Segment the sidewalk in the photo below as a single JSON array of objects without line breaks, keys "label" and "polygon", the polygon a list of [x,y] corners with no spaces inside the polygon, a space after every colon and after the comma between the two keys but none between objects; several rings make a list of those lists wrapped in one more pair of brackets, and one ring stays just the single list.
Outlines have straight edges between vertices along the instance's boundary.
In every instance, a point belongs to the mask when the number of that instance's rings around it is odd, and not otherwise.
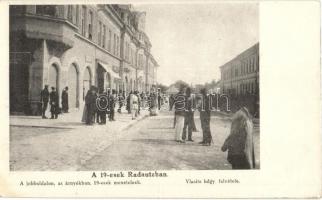
[{"label": "sidewalk", "polygon": [[[81,127],[86,126],[81,120],[83,112],[83,108],[71,111],[70,113],[64,113],[59,115],[57,119],[42,119],[41,116],[10,116],[10,126],[32,127],[47,128],[69,129],[73,129]],[[131,114],[128,114],[124,107],[121,114],[117,112],[117,108],[115,111],[115,119],[117,120],[112,122],[108,121],[108,115],[107,118],[107,125],[109,129],[116,126],[118,130],[123,130],[127,128],[139,120],[148,116],[149,113],[148,110],[141,110],[141,114],[138,116],[136,120],[131,120]],[[50,116],[48,113],[46,117]],[[93,126],[98,125],[97,123]]]},{"label": "sidewalk", "polygon": [[115,117],[116,121],[110,122],[108,120],[106,125],[100,125],[96,124],[92,126],[87,126],[81,122],[82,110],[77,111],[65,114],[59,116],[59,119],[41,119],[41,117],[29,116],[10,116],[10,170],[17,170],[32,171],[73,170],[71,171],[79,170],[84,163],[122,137],[122,131],[130,127],[134,124],[148,116],[148,110],[141,110],[141,115],[135,120],[131,120],[131,115],[123,111],[122,115],[116,112]]}]

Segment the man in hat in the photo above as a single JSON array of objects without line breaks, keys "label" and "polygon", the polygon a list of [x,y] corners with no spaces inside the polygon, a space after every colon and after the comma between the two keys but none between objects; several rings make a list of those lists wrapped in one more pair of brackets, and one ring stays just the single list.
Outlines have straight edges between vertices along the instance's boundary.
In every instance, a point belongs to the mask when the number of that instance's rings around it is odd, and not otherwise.
[{"label": "man in hat", "polygon": [[203,140],[199,143],[206,146],[210,146],[211,145],[212,137],[210,127],[211,109],[209,103],[209,97],[205,88],[202,88],[200,92],[202,96],[201,102],[202,101],[200,109],[199,107],[200,116],[201,126],[203,134]]},{"label": "man in hat", "polygon": [[45,112],[46,112],[49,100],[49,96],[48,85],[45,85],[44,89],[41,91],[41,95],[42,111],[42,117],[43,119],[47,119],[46,115],[45,117]]},{"label": "man in hat", "polygon": [[96,92],[96,88],[95,86],[91,86],[90,90],[87,93],[85,98],[86,112],[86,124],[88,125],[92,125],[94,122],[94,117],[96,109],[96,99],[97,97]]},{"label": "man in hat", "polygon": [[69,106],[68,103],[68,87],[65,87],[65,88],[62,93],[62,110],[64,113],[68,113]]},{"label": "man in hat", "polygon": [[113,88],[112,93],[109,97],[109,107],[110,111],[109,116],[109,121],[115,121],[114,116],[115,116],[115,112],[116,96],[116,89],[115,91]]},{"label": "man in hat", "polygon": [[108,106],[108,102],[107,93],[103,90],[105,89],[100,89],[99,97],[101,97],[97,103],[99,103],[99,108],[100,106],[99,110],[97,107],[97,119],[99,124],[106,124],[106,118],[107,110],[106,110],[109,105]]},{"label": "man in hat", "polygon": [[176,120],[175,129],[175,141],[178,142],[183,143],[186,142],[182,140],[182,136],[184,125],[185,117],[184,119],[185,113],[185,100],[184,87],[185,86],[181,85],[179,91],[175,96],[174,98],[175,116],[175,122]]},{"label": "man in hat", "polygon": [[50,96],[50,100],[51,110],[50,108],[51,114],[51,119],[57,119],[58,117],[59,108],[58,103],[59,99],[56,89],[55,91],[55,87],[51,87],[52,90],[49,95]]}]

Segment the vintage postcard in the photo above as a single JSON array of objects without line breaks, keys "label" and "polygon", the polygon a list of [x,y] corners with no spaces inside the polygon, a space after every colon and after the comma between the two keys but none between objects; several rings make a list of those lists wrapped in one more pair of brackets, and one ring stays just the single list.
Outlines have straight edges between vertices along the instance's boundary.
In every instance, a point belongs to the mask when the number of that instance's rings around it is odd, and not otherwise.
[{"label": "vintage postcard", "polygon": [[144,1],[109,2],[52,1],[5,1],[0,4],[4,35],[1,39],[3,89],[1,93],[2,111],[0,191],[1,196],[10,197],[97,197],[120,198],[260,198],[285,197],[318,198],[321,194],[321,169],[320,44],[320,4],[316,1],[281,2],[277,1],[169,1],[162,2]]}]

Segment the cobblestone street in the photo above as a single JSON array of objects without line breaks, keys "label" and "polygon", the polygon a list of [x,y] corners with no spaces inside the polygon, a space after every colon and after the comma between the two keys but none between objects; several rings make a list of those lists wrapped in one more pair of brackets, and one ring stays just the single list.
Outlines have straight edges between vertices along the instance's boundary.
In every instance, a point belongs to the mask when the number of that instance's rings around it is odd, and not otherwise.
[{"label": "cobblestone street", "polygon": [[[57,122],[56,127],[27,126],[17,125],[20,120],[12,119],[10,134],[10,166],[11,170],[22,170],[26,171],[41,170],[54,170],[58,171],[65,170],[156,170],[185,170],[196,169],[200,170],[209,169],[232,169],[226,159],[227,153],[221,152],[220,148],[229,132],[230,124],[230,117],[218,116],[212,116],[211,126],[214,143],[210,146],[202,146],[197,143],[202,140],[199,115],[196,111],[195,122],[199,132],[193,132],[193,138],[194,142],[186,142],[184,145],[174,142],[173,116],[172,112],[162,111],[158,116],[152,117],[147,117],[147,112],[143,111],[139,120],[133,122],[130,118],[130,115],[126,114],[117,115],[117,121],[103,125],[85,126],[77,122],[64,122],[74,125],[63,128],[63,122]],[[256,159],[259,165],[259,134],[258,125],[255,124],[255,141]],[[30,121],[41,121],[40,119]],[[66,120],[69,117],[64,116]]]}]

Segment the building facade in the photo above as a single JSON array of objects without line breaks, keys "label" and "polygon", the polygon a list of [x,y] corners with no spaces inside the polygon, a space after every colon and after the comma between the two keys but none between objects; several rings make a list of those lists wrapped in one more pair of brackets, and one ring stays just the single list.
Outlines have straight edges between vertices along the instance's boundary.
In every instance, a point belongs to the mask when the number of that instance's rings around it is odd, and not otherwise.
[{"label": "building facade", "polygon": [[240,54],[222,66],[220,67],[221,73],[221,81],[220,87],[222,93],[227,94],[234,96],[240,96],[244,95],[251,94],[258,96],[259,94],[259,43],[257,43],[251,47]]},{"label": "building facade", "polygon": [[46,85],[57,88],[58,93],[61,94],[62,88],[69,86],[69,105],[71,109],[80,107],[84,100],[86,94],[91,85],[97,86],[99,90],[113,89],[127,92],[137,90],[141,92],[149,91],[156,83],[156,76],[158,65],[150,51],[152,46],[144,31],[146,12],[136,12],[131,5],[101,5],[20,5],[10,6],[10,112],[22,112],[30,114],[39,114],[40,104],[40,92]]}]

